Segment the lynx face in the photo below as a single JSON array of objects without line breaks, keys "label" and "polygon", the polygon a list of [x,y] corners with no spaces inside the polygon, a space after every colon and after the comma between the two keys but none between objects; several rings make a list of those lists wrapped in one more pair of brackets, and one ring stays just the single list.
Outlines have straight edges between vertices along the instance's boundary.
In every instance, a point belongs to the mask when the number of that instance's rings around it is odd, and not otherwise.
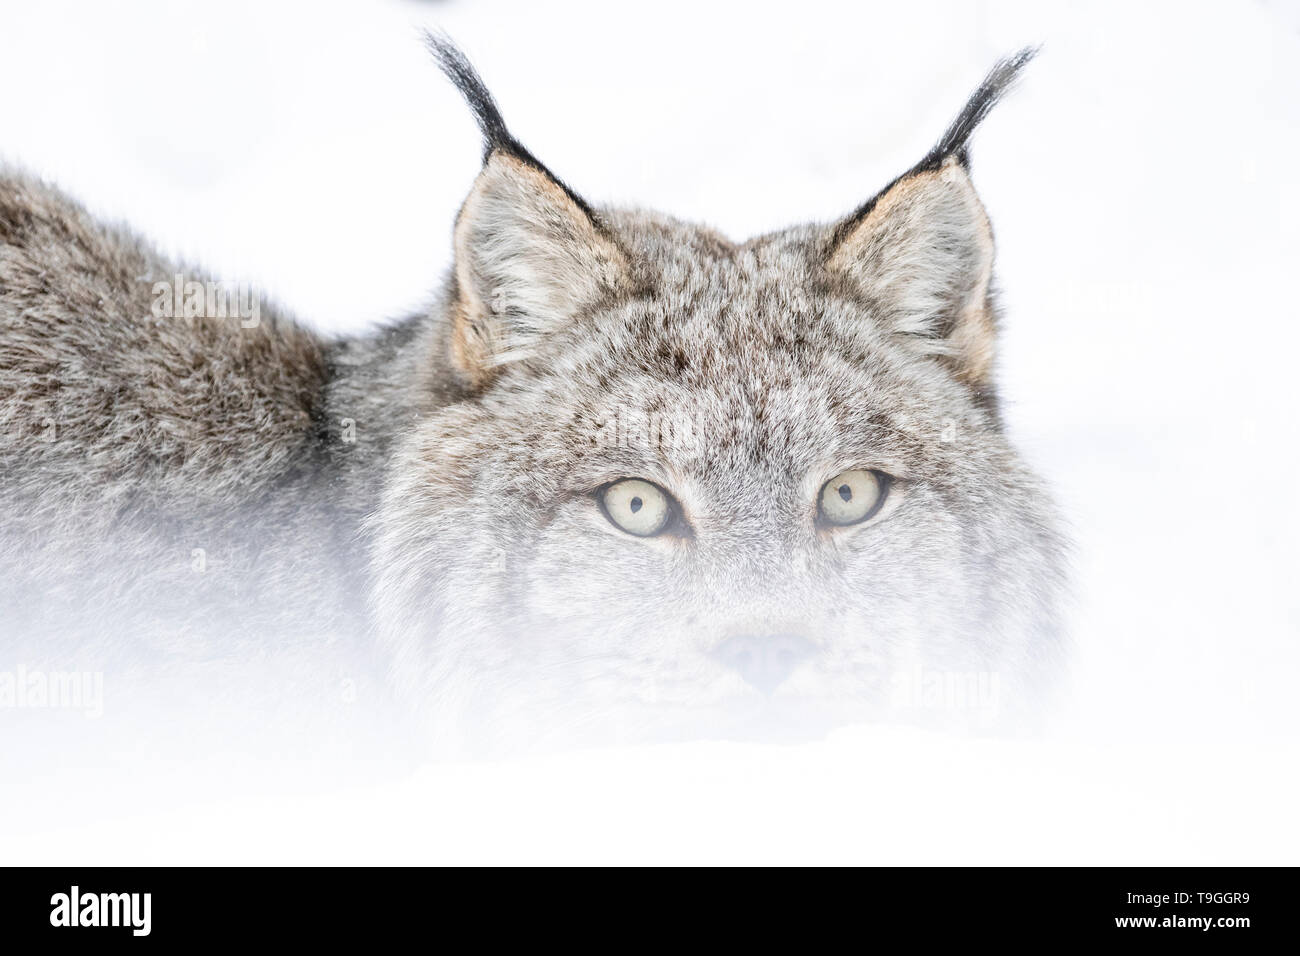
[{"label": "lynx face", "polygon": [[798,228],[737,245],[705,229],[646,214],[590,209],[511,140],[491,141],[485,167],[456,224],[457,265],[444,342],[464,383],[464,397],[419,421],[394,458],[377,522],[373,603],[397,681],[440,738],[471,742],[547,738],[598,740],[815,728],[890,712],[943,723],[984,723],[1022,709],[1056,654],[1059,548],[1045,496],[1002,435],[992,385],[991,233],[960,154],[932,156],[840,224]]}]

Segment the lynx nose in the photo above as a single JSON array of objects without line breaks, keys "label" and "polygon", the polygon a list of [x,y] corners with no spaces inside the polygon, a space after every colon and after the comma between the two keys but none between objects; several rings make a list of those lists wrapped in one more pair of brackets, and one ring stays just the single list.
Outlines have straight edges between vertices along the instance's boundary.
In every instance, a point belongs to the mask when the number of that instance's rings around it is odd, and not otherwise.
[{"label": "lynx nose", "polygon": [[812,655],[814,648],[810,642],[794,634],[741,635],[730,638],[721,644],[715,652],[717,659],[736,672],[749,684],[767,696],[772,694],[800,663]]}]

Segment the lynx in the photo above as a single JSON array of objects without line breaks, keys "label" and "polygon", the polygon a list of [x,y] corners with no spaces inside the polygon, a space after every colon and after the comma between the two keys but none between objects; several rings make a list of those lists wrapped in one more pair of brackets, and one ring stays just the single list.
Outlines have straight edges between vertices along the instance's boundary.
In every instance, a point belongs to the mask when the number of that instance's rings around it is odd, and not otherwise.
[{"label": "lynx", "polygon": [[1033,54],[1026,50],[997,64],[928,155],[845,217],[736,242],[709,228],[649,212],[591,205],[513,137],[479,75],[447,39],[429,37],[432,55],[469,102],[484,135],[483,167],[454,223],[454,267],[430,309],[375,332],[330,339],[261,300],[255,322],[154,303],[186,301],[180,278],[207,289],[209,278],[166,259],[128,231],[98,222],[54,188],[14,171],[0,175],[0,595],[5,640],[17,660],[134,676],[165,703],[256,670],[277,695],[333,696],[350,680],[399,702],[402,719],[431,739],[475,748],[547,740],[613,741],[817,731],[847,722],[895,717],[942,724],[997,723],[1036,712],[1062,669],[1064,548],[1048,493],[1008,441],[998,407],[992,230],[970,178],[969,136]]}]

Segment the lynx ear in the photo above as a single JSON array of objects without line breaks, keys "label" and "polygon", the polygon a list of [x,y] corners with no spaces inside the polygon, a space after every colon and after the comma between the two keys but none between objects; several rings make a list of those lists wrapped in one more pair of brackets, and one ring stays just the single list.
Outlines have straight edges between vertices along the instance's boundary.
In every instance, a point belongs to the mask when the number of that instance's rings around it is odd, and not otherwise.
[{"label": "lynx ear", "polygon": [[458,296],[453,339],[454,358],[473,382],[482,382],[496,366],[521,358],[540,337],[627,286],[627,260],[617,244],[602,232],[591,213],[544,169],[500,150],[491,152],[457,220],[455,231],[455,272]]},{"label": "lynx ear", "polygon": [[882,322],[896,334],[908,337],[918,349],[947,361],[956,377],[981,392],[991,384],[995,339],[995,318],[989,293],[994,253],[990,222],[969,178],[967,143],[970,135],[1036,51],[1029,48],[995,65],[938,144],[923,160],[835,228],[826,265],[831,274],[843,277],[866,298]]},{"label": "lynx ear", "polygon": [[472,384],[483,384],[500,365],[525,356],[531,346],[552,329],[560,327],[601,300],[630,287],[627,258],[588,204],[558,179],[511,135],[490,92],[462,52],[445,36],[426,34],[426,44],[440,67],[465,98],[483,132],[484,166],[458,217],[455,230],[456,300],[452,341],[453,358]]},{"label": "lynx ear", "polygon": [[952,157],[938,169],[911,174],[891,186],[860,221],[851,224],[829,258],[828,269],[846,277],[865,296],[880,319],[892,332],[915,340],[915,346],[950,363],[957,377],[979,388],[987,383],[992,369],[995,329],[989,294],[994,245],[988,219],[963,166]]}]

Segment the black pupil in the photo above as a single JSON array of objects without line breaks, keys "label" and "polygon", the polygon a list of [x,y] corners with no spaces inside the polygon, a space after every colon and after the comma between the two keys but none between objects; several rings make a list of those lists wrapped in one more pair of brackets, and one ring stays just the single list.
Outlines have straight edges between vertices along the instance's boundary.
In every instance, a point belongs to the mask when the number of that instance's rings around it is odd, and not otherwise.
[{"label": "black pupil", "polygon": [[839,495],[844,502],[849,502],[852,497],[852,490],[848,484],[842,484],[837,490]]},{"label": "black pupil", "polygon": [[633,513],[639,512],[643,505],[643,500],[639,497],[633,497],[630,502],[630,508]]}]

